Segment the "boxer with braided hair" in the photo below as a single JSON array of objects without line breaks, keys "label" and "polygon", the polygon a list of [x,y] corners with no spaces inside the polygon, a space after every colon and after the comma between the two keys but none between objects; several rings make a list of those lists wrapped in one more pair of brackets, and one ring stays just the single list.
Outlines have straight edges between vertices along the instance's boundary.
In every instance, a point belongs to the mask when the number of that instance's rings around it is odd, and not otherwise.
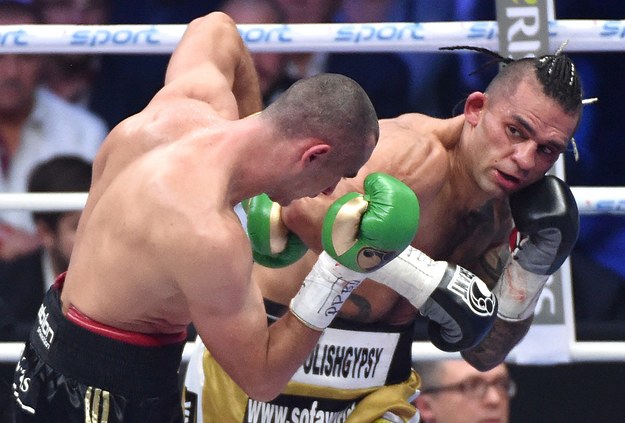
[{"label": "boxer with braided hair", "polygon": [[[398,258],[371,274],[350,296],[309,357],[279,397],[266,404],[250,399],[226,378],[204,348],[189,365],[188,378],[199,376],[200,382],[195,387],[204,421],[261,421],[274,411],[293,421],[305,413],[314,422],[316,415],[348,422],[405,421],[416,412],[408,400],[418,385],[418,376],[411,372],[412,327],[418,314],[428,318],[430,340],[440,349],[460,351],[465,360],[481,371],[495,367],[525,335],[531,323],[536,301],[549,275],[556,271],[571,251],[578,232],[577,209],[569,188],[560,179],[544,175],[568,148],[581,116],[581,88],[576,70],[569,58],[560,53],[536,59],[509,60],[490,52],[494,60],[506,64],[483,92],[473,92],[465,99],[463,114],[443,120],[412,113],[380,121],[380,139],[371,157],[355,178],[343,179],[333,194],[301,199],[280,210],[272,206],[266,226],[282,229],[282,251],[266,248],[273,240],[254,240],[253,248],[267,256],[254,266],[254,278],[260,284],[270,322],[285,312],[322,248],[324,217],[336,197],[352,191],[363,192],[367,176],[380,171],[404,181],[417,195],[421,207],[419,229],[411,244]],[[292,265],[281,268],[267,267],[295,260]],[[300,241],[310,250],[302,253]]]},{"label": "boxer with braided hair", "polygon": [[443,47],[438,50],[444,51],[467,50],[478,52],[493,58],[471,74],[475,73],[481,69],[494,63],[499,63],[503,65],[500,73],[493,79],[492,83],[507,75],[506,66],[512,63],[532,65],[535,69],[537,79],[540,83],[545,94],[556,101],[566,111],[570,113],[576,113],[580,111],[582,98],[581,82],[573,62],[569,57],[562,53],[566,43],[564,43],[555,53],[538,57],[529,57],[516,60],[504,57],[493,51],[485,48],[473,46],[459,46]]}]

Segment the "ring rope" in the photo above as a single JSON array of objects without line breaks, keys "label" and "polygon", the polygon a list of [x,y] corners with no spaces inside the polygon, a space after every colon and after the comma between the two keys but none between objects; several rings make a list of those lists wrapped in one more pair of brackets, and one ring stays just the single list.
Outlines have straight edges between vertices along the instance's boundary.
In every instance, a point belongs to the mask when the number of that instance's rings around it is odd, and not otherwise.
[{"label": "ring rope", "polygon": [[[0,210],[58,211],[79,210],[84,207],[87,197],[87,193],[0,193]],[[579,186],[570,188],[575,197],[581,215],[600,214],[608,214],[625,215],[625,187],[584,187]]]},{"label": "ring rope", "polygon": [[[621,362],[625,361],[625,342],[577,341],[570,345],[570,359],[574,362]],[[452,358],[455,354],[460,359],[460,353],[450,353],[439,350],[430,343],[423,341],[417,341],[412,343],[412,354],[413,360],[430,361]],[[24,347],[24,343],[18,342],[2,342],[0,345],[0,363],[14,363],[18,361],[21,356]],[[192,354],[195,347],[193,342],[188,342],[185,346],[182,357],[182,362],[188,362]],[[507,356],[506,361],[515,362],[514,351]]]},{"label": "ring rope", "polygon": [[[318,51],[341,52],[381,52],[396,51],[419,52],[437,52],[439,47],[451,45],[473,45],[498,51],[498,26],[496,21],[464,21],[458,22],[414,22],[358,23],[324,24],[239,24],[237,28],[251,52],[309,52]],[[175,24],[145,25],[0,25],[0,54],[15,53],[94,53],[162,54],[171,53],[182,37],[187,25]],[[555,51],[563,42],[568,41],[567,52],[625,51],[625,20],[551,20],[549,24],[549,49]]]},{"label": "ring rope", "polygon": [[0,210],[17,210],[40,211],[48,211],[53,212],[60,211],[81,210],[85,205],[87,197],[87,193],[0,193]]}]

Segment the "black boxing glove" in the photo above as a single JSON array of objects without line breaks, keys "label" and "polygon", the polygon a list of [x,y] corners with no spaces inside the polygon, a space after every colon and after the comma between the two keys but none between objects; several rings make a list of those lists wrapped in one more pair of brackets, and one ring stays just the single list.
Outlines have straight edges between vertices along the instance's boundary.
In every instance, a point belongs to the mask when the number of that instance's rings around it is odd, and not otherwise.
[{"label": "black boxing glove", "polygon": [[431,342],[439,349],[450,352],[461,351],[477,345],[491,329],[497,314],[497,301],[484,282],[467,270],[459,266],[442,261],[435,261],[417,249],[408,246],[399,256],[382,268],[370,274],[370,278],[391,288],[407,299],[421,314],[429,319],[428,332]]},{"label": "black boxing glove", "polygon": [[442,350],[448,352],[461,351],[475,346],[487,335],[495,321],[497,309],[496,297],[492,294],[484,282],[467,270],[459,266],[448,264],[444,277],[428,299],[419,310],[421,314],[429,319],[428,328],[428,335],[433,345]]},{"label": "black boxing glove", "polygon": [[540,294],[550,275],[557,271],[572,251],[579,233],[579,213],[574,196],[566,183],[553,175],[547,175],[542,179],[510,196],[510,207],[515,226],[510,238],[511,255],[494,290],[499,300],[499,316],[505,320],[514,321],[527,319],[532,315]]}]

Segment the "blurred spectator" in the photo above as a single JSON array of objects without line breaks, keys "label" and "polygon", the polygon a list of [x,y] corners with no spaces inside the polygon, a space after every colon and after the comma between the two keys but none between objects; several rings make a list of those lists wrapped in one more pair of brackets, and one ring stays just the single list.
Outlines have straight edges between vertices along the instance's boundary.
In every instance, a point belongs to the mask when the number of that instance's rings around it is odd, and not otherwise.
[{"label": "blurred spectator", "polygon": [[[258,77],[264,105],[268,105],[292,84],[295,80],[287,75],[286,68],[286,54],[273,52],[252,53]],[[285,23],[285,16],[280,6],[273,0],[226,0],[221,7],[220,10],[228,14],[238,24],[258,24]]]},{"label": "blurred spectator", "polygon": [[[70,104],[39,85],[43,60],[40,55],[0,54],[0,192],[25,192],[28,174],[36,164],[55,155],[65,153],[77,154],[92,160],[107,132],[107,127],[100,118],[80,107]],[[36,235],[30,214],[25,211],[0,211],[0,260],[9,260],[38,248],[40,240]],[[40,16],[34,4],[27,1],[1,1],[0,6],[0,25],[40,23]]]},{"label": "blurred spectator", "polygon": [[[359,83],[366,91],[374,105],[379,118],[391,118],[410,111],[410,70],[408,66],[398,53],[392,52],[374,53],[332,53],[327,56],[326,71],[347,75]],[[356,23],[385,22],[392,20],[392,11],[397,1],[391,0],[343,0],[335,18],[335,22]]]},{"label": "blurred spectator", "polygon": [[[13,316],[13,323],[10,330],[4,329],[0,334],[1,340],[25,341],[44,294],[58,275],[67,269],[81,212],[74,210],[63,212],[36,211],[32,213],[38,234],[42,240],[42,246],[32,253],[11,261],[0,262],[0,301],[4,301],[3,316]],[[90,186],[92,170],[90,162],[78,156],[56,156],[37,165],[29,176],[28,192],[87,192]]]},{"label": "blurred spectator", "polygon": [[475,369],[462,359],[430,361],[420,363],[416,369],[421,378],[420,394],[414,401],[421,418],[420,423],[476,423],[487,422],[508,423],[510,411],[510,401],[516,393],[516,387],[509,374],[506,364],[502,363],[489,371],[481,372]]},{"label": "blurred spectator", "polygon": [[[474,91],[481,91],[495,75],[498,69],[496,65],[470,75],[490,59],[477,53],[466,52],[448,53],[442,52],[420,53],[405,52],[400,55],[409,63],[411,72],[410,95],[410,106],[413,111],[436,117],[445,118],[462,113],[462,106],[467,96]],[[432,2],[413,0],[398,0],[402,7],[394,7],[394,20],[421,23],[426,22],[446,22],[480,20],[495,20],[495,2],[481,2],[474,0],[439,0]],[[449,47],[449,43],[439,47]]]},{"label": "blurred spectator", "polygon": [[[109,127],[113,127],[122,120],[142,110],[163,85],[166,67],[169,60],[169,55],[157,54],[126,54],[116,55],[108,54],[101,57],[101,68],[94,83],[90,108],[106,120]],[[192,20],[218,8],[224,0],[131,0],[109,0],[110,4],[109,24],[186,24]]]},{"label": "blurred spectator", "polygon": [[[31,327],[34,322],[44,294],[54,281],[55,277],[67,269],[81,212],[76,210],[63,212],[34,212],[33,216],[39,236],[42,240],[42,247],[31,253],[10,261],[0,262],[0,342],[26,342]],[[29,176],[28,192],[87,192],[90,186],[92,170],[91,163],[78,156],[57,156],[38,164]],[[0,366],[1,378],[0,383],[6,387],[11,382],[15,364]]]},{"label": "blurred spectator", "polygon": [[[43,78],[47,87],[56,94],[70,102],[89,107],[93,82],[100,68],[101,55],[73,54],[52,54],[46,60]],[[108,0],[35,0],[42,11],[43,23],[47,24],[102,25],[108,23],[110,5]]]},{"label": "blurred spectator", "polygon": [[[331,23],[335,13],[343,1],[327,0],[276,0],[284,11],[286,19],[286,23],[297,24]],[[293,53],[288,55],[288,71],[290,76],[295,79],[307,77],[326,71],[327,52],[319,52],[310,53]]]},{"label": "blurred spectator", "polygon": [[[329,53],[324,50],[312,53],[299,53],[289,54],[288,73],[294,79],[310,76],[322,72],[339,73],[350,77],[359,83],[370,97],[380,118],[390,118],[409,111],[410,92],[408,88],[410,81],[410,70],[398,53]],[[320,0],[297,1],[293,0],[276,0],[283,6],[287,23],[360,23],[388,21],[396,4],[396,0],[344,0],[340,1]]]}]

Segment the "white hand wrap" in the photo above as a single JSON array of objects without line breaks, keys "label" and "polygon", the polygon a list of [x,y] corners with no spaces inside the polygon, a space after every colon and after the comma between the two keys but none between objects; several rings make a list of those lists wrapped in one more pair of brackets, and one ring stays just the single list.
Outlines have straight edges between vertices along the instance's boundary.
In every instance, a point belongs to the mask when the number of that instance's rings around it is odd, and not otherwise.
[{"label": "white hand wrap", "polygon": [[510,256],[502,274],[499,279],[493,291],[498,299],[498,317],[504,320],[513,322],[527,319],[534,313],[535,307],[542,291],[550,275],[540,275],[532,273],[522,268],[518,261]]},{"label": "white hand wrap", "polygon": [[301,288],[296,296],[291,300],[290,307],[291,312],[305,325],[316,330],[323,331],[332,321],[353,290],[366,278],[365,274],[353,271],[340,264],[324,251],[320,256],[310,272],[305,279]]},{"label": "white hand wrap", "polygon": [[419,250],[409,246],[397,257],[382,268],[375,271],[366,276],[373,280],[389,287],[408,300],[412,305],[418,309],[424,304],[441,281],[448,266],[448,263],[444,261],[435,261]]}]

